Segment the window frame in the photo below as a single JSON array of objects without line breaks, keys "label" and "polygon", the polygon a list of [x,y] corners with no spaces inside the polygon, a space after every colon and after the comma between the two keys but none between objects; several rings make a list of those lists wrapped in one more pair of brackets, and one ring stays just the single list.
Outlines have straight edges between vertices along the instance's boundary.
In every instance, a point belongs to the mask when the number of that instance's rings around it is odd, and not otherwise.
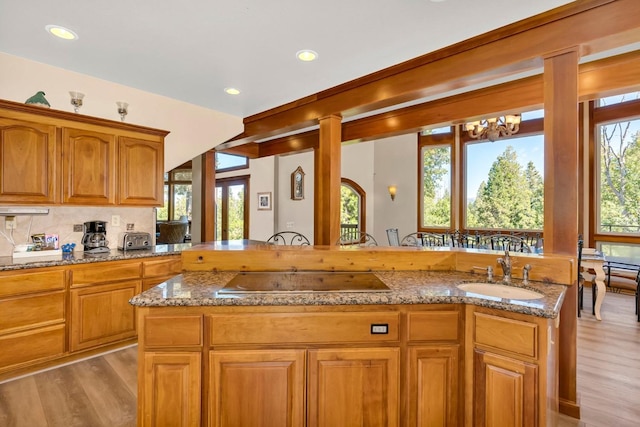
[{"label": "window frame", "polygon": [[[417,160],[418,172],[417,195],[418,199],[417,208],[417,231],[422,232],[435,232],[437,233],[455,228],[455,198],[457,185],[456,168],[458,154],[455,142],[456,140],[456,129],[452,125],[450,133],[423,134],[423,132],[418,134],[418,149]],[[432,147],[442,147],[447,145],[450,150],[450,213],[449,226],[432,226],[424,225],[423,217],[424,213],[423,178],[423,158],[422,154],[423,148]]]},{"label": "window frame", "polygon": [[[168,197],[167,204],[167,219],[159,220],[156,212],[156,223],[161,223],[175,221],[174,217],[175,211],[175,185],[190,185],[192,192],[192,201],[193,199],[193,175],[191,180],[179,180],[175,178],[175,175],[181,172],[189,171],[193,174],[191,161],[177,167],[166,173],[166,178],[163,184],[163,190],[168,187],[167,192]],[[193,218],[188,218],[190,224]]]}]

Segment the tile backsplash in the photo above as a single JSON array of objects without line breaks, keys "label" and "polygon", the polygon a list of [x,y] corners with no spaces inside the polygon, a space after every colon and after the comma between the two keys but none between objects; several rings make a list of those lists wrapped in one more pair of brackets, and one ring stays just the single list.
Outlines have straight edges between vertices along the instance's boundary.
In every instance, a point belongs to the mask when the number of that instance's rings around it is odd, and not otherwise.
[{"label": "tile backsplash", "polygon": [[[155,208],[91,207],[84,206],[64,207],[53,207],[41,206],[49,208],[49,215],[22,215],[16,216],[16,228],[12,230],[6,230],[5,217],[0,216],[0,230],[4,235],[0,234],[0,257],[13,255],[13,247],[6,237],[11,233],[16,244],[22,244],[30,242],[30,235],[41,233],[52,234],[58,234],[60,245],[68,243],[76,243],[76,251],[83,251],[81,243],[83,232],[73,232],[73,225],[96,220],[107,222],[107,237],[111,249],[117,249],[117,238],[119,233],[127,231],[127,224],[135,224],[134,231],[149,232],[155,241]],[[119,215],[119,226],[111,225],[112,215]]]}]

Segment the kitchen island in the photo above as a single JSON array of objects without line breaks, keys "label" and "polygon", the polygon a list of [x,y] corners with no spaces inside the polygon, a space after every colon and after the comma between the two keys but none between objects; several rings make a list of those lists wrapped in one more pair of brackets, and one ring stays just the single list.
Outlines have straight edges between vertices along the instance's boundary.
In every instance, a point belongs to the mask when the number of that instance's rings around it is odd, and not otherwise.
[{"label": "kitchen island", "polygon": [[[200,425],[231,426],[239,425],[308,426],[358,425],[376,426],[419,425],[548,425],[557,412],[557,335],[560,310],[567,285],[574,279],[572,258],[514,255],[514,279],[512,285],[538,291],[543,297],[530,300],[507,299],[470,293],[457,288],[461,282],[484,282],[487,274],[479,268],[496,267],[500,253],[490,251],[422,248],[257,247],[232,250],[202,244],[182,253],[183,274],[130,299],[138,308],[139,340],[139,425]],[[337,272],[370,273],[383,282],[389,291],[273,292],[220,292],[237,275],[251,271],[293,275],[308,271],[322,272],[328,276]],[[530,282],[523,285],[518,272],[525,263],[532,265]]]}]

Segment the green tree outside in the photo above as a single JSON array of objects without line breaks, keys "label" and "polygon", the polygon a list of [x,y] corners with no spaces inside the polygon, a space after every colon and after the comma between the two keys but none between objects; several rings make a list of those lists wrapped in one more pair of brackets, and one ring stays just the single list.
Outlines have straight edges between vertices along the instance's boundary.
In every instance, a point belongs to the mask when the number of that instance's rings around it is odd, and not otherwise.
[{"label": "green tree outside", "polygon": [[422,170],[423,176],[423,225],[428,226],[434,226],[449,227],[451,215],[450,175],[451,167],[451,155],[449,146],[435,146],[433,147],[426,147],[423,151],[423,166]]}]

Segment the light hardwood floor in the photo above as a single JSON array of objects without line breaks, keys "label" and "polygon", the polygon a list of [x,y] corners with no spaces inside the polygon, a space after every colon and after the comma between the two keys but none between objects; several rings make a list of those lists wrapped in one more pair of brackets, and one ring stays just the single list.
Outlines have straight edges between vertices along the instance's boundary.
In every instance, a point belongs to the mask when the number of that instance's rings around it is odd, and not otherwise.
[{"label": "light hardwood floor", "polygon": [[[137,348],[134,346],[126,349],[0,384],[0,427],[134,427],[136,418],[136,370]],[[603,321],[599,322],[591,314],[591,297],[589,289],[585,289],[585,307],[578,322],[578,390],[583,418],[579,421],[566,417],[561,417],[559,427],[635,427],[640,425],[640,323],[636,322],[633,296],[607,293],[602,310]]]}]

